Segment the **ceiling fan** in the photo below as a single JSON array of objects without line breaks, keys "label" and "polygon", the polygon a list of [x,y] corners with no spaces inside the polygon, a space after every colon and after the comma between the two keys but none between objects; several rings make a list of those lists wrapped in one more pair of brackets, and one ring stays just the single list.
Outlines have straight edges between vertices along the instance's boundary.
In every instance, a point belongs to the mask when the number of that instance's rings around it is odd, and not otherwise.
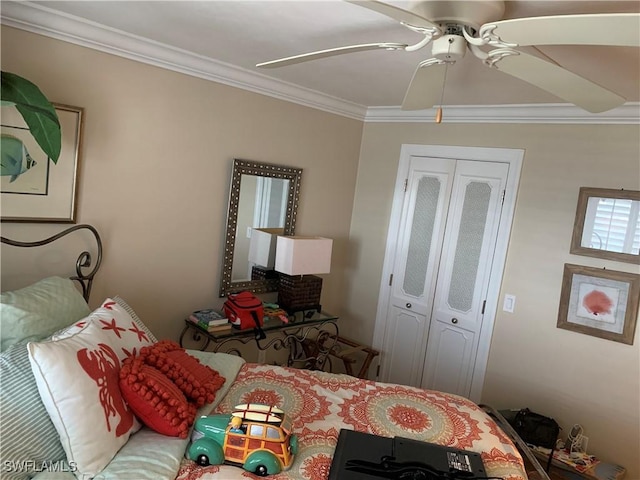
[{"label": "ceiling fan", "polygon": [[418,64],[402,103],[402,110],[418,110],[430,108],[442,101],[442,95],[448,66],[463,58],[468,50],[485,65],[534,85],[589,112],[598,113],[618,107],[626,101],[623,97],[563,68],[535,47],[542,45],[567,45],[640,46],[640,13],[630,13],[558,15],[501,20],[505,10],[504,1],[494,0],[447,1],[427,0],[417,1],[407,10],[376,0],[345,0],[350,3],[375,11],[396,20],[408,29],[424,35],[420,41],[412,45],[388,42],[353,45],[301,54],[257,64],[260,68],[275,68],[342,54],[381,49],[412,52],[431,44],[431,56]]}]

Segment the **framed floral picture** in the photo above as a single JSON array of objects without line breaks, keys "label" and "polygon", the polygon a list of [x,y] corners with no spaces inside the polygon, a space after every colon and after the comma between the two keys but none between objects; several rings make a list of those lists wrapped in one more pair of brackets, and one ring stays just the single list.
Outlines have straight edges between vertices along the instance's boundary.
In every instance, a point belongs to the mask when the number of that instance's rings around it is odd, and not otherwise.
[{"label": "framed floral picture", "polygon": [[631,345],[634,340],[640,297],[640,275],[631,273],[569,264],[565,264],[557,324],[558,328],[569,330]]},{"label": "framed floral picture", "polygon": [[1,222],[40,222],[75,223],[76,209],[76,200],[82,133],[83,108],[54,104],[61,128],[61,151],[58,161],[54,164],[36,142],[18,111],[13,107],[3,107],[1,130],[3,141],[1,187],[0,218]]}]

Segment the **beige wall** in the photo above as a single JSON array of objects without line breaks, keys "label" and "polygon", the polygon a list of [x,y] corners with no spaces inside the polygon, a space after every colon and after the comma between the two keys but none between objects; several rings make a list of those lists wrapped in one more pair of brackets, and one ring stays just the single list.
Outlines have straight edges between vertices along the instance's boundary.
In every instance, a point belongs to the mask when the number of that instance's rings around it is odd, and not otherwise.
[{"label": "beige wall", "polygon": [[[178,338],[184,316],[195,309],[221,304],[218,296],[226,214],[232,159],[239,158],[303,168],[297,233],[334,238],[333,271],[324,278],[323,307],[338,314],[344,301],[344,270],[363,122],[349,119],[87,49],[2,26],[2,69],[22,75],[37,84],[52,101],[83,107],[85,116],[81,172],[79,180],[78,223],[91,223],[99,229],[105,244],[104,265],[96,280],[91,304],[95,305],[109,295],[121,294],[159,337]],[[2,289],[26,285],[40,274],[28,275],[16,252],[2,247]],[[25,225],[2,223],[2,234],[27,240],[62,230],[62,225]],[[47,273],[59,273],[60,262],[38,255],[39,265],[48,264]],[[75,256],[63,264],[72,270]]]},{"label": "beige wall", "polygon": [[640,479],[640,468],[637,454],[640,449],[640,328],[636,332],[634,345],[630,346],[555,328],[564,262],[638,273],[638,266],[568,254],[579,186],[640,190],[640,137],[638,126],[575,126],[555,125],[365,124],[350,238],[348,293],[344,314],[350,317],[351,335],[366,341],[372,340],[388,224],[401,145],[405,143],[490,147],[523,148],[525,155],[500,302],[506,292],[517,296],[515,312],[511,314],[500,311],[496,319],[482,401],[497,408],[529,408],[557,418],[566,434],[574,423],[581,423],[589,440],[589,452],[627,466],[629,479]]},{"label": "beige wall", "polygon": [[[341,329],[348,335],[368,342],[372,339],[388,223],[401,143],[523,148],[526,152],[502,292],[517,295],[515,314],[498,314],[482,400],[496,407],[528,407],[558,418],[566,429],[576,422],[584,426],[592,453],[627,466],[629,479],[640,478],[637,454],[639,448],[640,340],[629,346],[555,328],[563,264],[567,262],[637,272],[634,266],[567,254],[579,186],[640,189],[640,141],[637,126],[365,124],[364,131],[361,123],[3,27],[2,32],[2,68],[34,80],[53,101],[84,107],[86,116],[78,220],[98,226],[106,244],[104,264],[93,294],[94,305],[107,295],[122,294],[159,336],[177,337],[184,313],[216,303],[231,159],[235,157],[284,164],[304,168],[298,233],[327,235],[335,239],[332,273],[326,277],[322,300],[327,309],[342,314]],[[59,231],[62,226],[2,224],[3,234],[28,238]],[[26,272],[3,247],[2,268],[3,289],[16,279],[26,285]],[[53,268],[56,260],[40,254],[39,261]]]}]

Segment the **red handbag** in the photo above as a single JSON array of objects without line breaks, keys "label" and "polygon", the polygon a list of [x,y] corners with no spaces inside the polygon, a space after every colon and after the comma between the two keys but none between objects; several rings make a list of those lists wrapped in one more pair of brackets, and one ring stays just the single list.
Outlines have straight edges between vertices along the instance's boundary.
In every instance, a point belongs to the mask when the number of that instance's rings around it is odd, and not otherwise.
[{"label": "red handbag", "polygon": [[264,309],[262,301],[250,292],[245,291],[235,294],[230,294],[223,305],[224,312],[230,323],[236,328],[243,330],[252,328],[256,330],[256,337],[262,339],[266,338],[266,336],[261,328],[264,320]]}]

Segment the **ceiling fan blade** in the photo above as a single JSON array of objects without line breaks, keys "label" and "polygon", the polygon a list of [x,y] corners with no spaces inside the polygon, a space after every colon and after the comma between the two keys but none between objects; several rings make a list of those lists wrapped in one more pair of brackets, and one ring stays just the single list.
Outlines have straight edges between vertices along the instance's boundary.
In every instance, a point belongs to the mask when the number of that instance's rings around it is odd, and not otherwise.
[{"label": "ceiling fan blade", "polygon": [[429,30],[434,29],[440,31],[439,27],[428,19],[409,11],[375,0],[344,0],[350,3],[375,11],[403,23],[416,27],[424,28]]},{"label": "ceiling fan blade", "polygon": [[600,113],[620,106],[626,102],[624,98],[580,76],[569,71],[558,65],[521,52],[516,52],[519,54],[503,56],[495,65],[499,71],[513,76],[540,88],[562,99],[572,103],[592,113]]},{"label": "ceiling fan blade", "polygon": [[[480,36],[489,39],[493,37],[500,40],[506,44],[514,43],[518,46],[553,45],[591,45],[614,46],[629,46],[636,47],[640,46],[640,14],[634,13],[619,13],[615,14],[590,14],[537,17],[523,18],[493,22],[483,25],[480,30]],[[490,37],[485,37],[485,30]]]},{"label": "ceiling fan blade", "polygon": [[333,56],[357,52],[380,49],[387,50],[404,50],[408,44],[394,43],[373,43],[371,44],[364,44],[340,47],[318,51],[292,56],[261,63],[257,63],[256,67],[265,68],[275,68]]},{"label": "ceiling fan blade", "polygon": [[440,101],[445,75],[446,67],[446,63],[431,63],[427,60],[419,65],[415,71],[404,98],[402,105],[402,110],[419,110],[431,108]]}]

